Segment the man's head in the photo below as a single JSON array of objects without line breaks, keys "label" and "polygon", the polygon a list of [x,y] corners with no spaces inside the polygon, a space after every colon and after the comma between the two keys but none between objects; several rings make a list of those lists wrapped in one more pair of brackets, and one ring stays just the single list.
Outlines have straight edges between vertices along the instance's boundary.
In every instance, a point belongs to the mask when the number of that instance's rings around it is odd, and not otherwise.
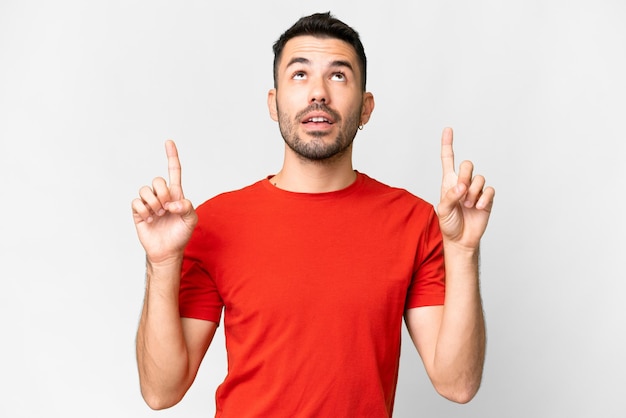
[{"label": "man's head", "polygon": [[274,64],[273,68],[274,78],[274,87],[277,88],[278,84],[278,69],[283,53],[284,48],[287,42],[292,39],[299,36],[312,36],[322,38],[334,38],[349,43],[358,57],[362,91],[366,91],[366,84],[367,62],[365,52],[358,33],[353,29],[327,12],[328,13],[318,13],[299,19],[293,26],[283,33],[273,46],[274,56]]},{"label": "man's head", "polygon": [[287,146],[298,156],[308,161],[328,162],[342,160],[351,155],[352,143],[358,128],[367,123],[374,108],[373,94],[365,91],[365,55],[357,33],[345,24],[327,14],[317,14],[301,19],[281,36],[274,46],[275,54],[274,76],[275,86],[268,94],[268,106],[271,118],[279,123],[279,128]]}]

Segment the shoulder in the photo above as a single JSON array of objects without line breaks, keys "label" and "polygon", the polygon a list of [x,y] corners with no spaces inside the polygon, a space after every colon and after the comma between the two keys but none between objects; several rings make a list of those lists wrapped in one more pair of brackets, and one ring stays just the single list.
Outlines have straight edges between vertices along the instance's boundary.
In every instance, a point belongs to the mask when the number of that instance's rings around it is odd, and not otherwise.
[{"label": "shoulder", "polygon": [[267,184],[267,180],[261,180],[248,186],[242,188],[221,193],[205,201],[196,208],[196,212],[198,216],[197,230],[202,230],[205,235],[222,235],[231,233],[234,230],[253,226],[254,219],[260,216],[262,212],[267,211],[267,202],[272,200],[268,198]]},{"label": "shoulder", "polygon": [[265,188],[263,183],[267,180],[261,180],[242,188],[221,193],[205,201],[196,208],[199,214],[216,211],[228,210],[248,204],[250,201],[254,201],[264,194]]},{"label": "shoulder", "polygon": [[419,207],[426,209],[433,208],[432,204],[431,204],[418,196],[405,189],[388,185],[363,173],[359,173],[359,175],[362,179],[363,187],[361,188],[363,194],[367,195],[378,196],[378,198],[386,201],[390,204],[405,205]]}]

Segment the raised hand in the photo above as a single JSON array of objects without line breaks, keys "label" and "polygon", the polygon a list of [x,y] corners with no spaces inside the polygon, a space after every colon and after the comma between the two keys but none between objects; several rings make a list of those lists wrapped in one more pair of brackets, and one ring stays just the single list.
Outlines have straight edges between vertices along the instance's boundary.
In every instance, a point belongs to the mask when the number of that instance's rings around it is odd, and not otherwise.
[{"label": "raised hand", "polygon": [[445,128],[442,134],[442,141],[441,155],[443,174],[441,192],[441,200],[437,209],[441,231],[445,242],[453,243],[462,248],[473,250],[477,249],[488,222],[493,202],[495,191],[492,187],[485,187],[485,178],[480,175],[473,175],[474,168],[472,162],[464,161],[460,164],[458,175],[455,170],[453,147],[453,133],[451,128]]},{"label": "raised hand", "polygon": [[139,240],[144,248],[149,262],[154,264],[172,261],[180,257],[188,241],[197,222],[197,216],[191,202],[184,198],[181,182],[181,167],[176,146],[173,141],[167,141],[165,145],[168,162],[169,187],[163,177],[156,177],[152,183],[152,187],[146,186],[142,187],[139,192],[139,197],[132,201],[133,216]]}]

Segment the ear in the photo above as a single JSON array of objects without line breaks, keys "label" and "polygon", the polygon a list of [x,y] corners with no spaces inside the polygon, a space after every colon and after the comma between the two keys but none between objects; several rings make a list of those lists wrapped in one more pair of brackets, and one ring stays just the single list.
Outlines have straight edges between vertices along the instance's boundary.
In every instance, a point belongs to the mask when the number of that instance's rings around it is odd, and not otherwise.
[{"label": "ear", "polygon": [[368,92],[364,92],[363,101],[360,120],[360,125],[365,125],[369,120],[374,109],[375,105],[373,94]]},{"label": "ear", "polygon": [[278,115],[276,97],[276,88],[269,90],[268,95],[267,102],[270,115],[270,116],[273,120],[277,122],[278,120]]}]

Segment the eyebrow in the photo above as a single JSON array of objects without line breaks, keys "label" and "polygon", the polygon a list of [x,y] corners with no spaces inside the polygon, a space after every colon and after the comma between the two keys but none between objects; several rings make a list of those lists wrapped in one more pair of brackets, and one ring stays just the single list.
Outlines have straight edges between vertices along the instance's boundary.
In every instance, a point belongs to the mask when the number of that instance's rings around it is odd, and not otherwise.
[{"label": "eyebrow", "polygon": [[[354,69],[349,61],[341,60],[335,60],[330,63],[329,67],[345,67],[354,72]],[[289,68],[291,65],[299,63],[302,64],[309,65],[312,63],[309,59],[302,57],[294,57],[288,63],[286,68]]]}]

